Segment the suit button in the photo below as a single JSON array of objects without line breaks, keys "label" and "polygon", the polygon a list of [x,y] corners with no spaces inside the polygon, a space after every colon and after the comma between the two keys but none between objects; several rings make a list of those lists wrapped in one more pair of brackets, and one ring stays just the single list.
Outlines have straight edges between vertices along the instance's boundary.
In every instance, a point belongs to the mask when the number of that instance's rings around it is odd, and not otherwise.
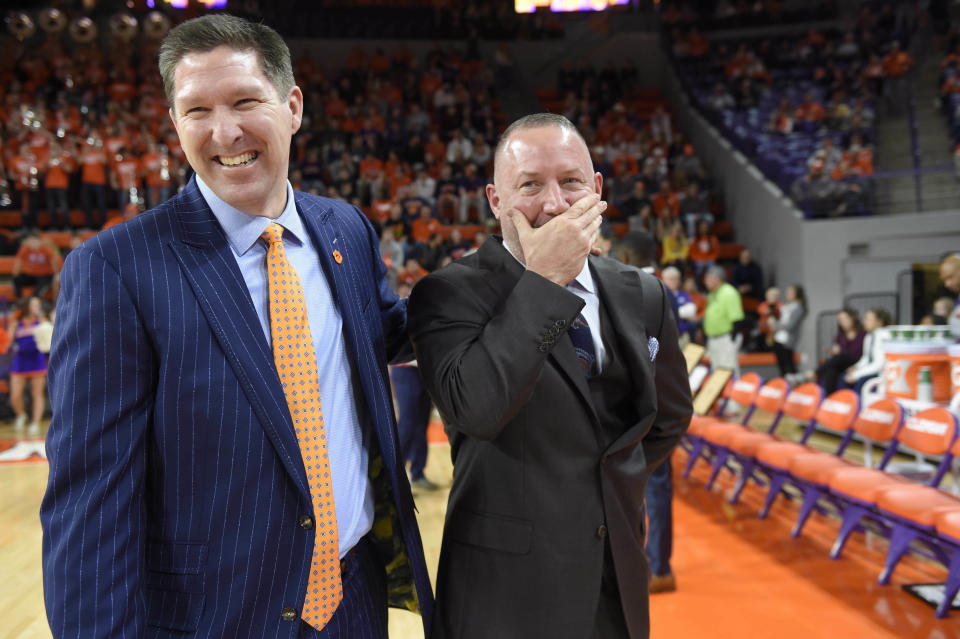
[{"label": "suit button", "polygon": [[538,348],[538,350],[542,353],[546,353],[549,349],[549,345],[545,343],[541,343]]},{"label": "suit button", "polygon": [[602,539],[606,537],[607,535],[608,530],[606,525],[605,524],[601,524],[597,530],[597,536]]},{"label": "suit button", "polygon": [[288,607],[283,609],[281,616],[282,621],[288,622],[292,622],[298,619],[297,611],[293,607]]},{"label": "suit button", "polygon": [[302,515],[298,522],[299,527],[305,530],[313,529],[314,525],[313,519],[308,515]]}]

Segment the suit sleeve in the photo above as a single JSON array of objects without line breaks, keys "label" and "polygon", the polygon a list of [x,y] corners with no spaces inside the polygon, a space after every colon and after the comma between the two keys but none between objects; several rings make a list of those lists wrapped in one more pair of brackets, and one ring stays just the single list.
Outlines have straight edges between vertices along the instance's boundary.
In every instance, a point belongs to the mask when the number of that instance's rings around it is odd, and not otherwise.
[{"label": "suit sleeve", "polygon": [[48,486],[41,505],[43,586],[47,615],[54,637],[139,637],[145,632],[145,601],[141,593],[145,547],[144,479],[146,462],[146,435],[154,401],[153,390],[156,381],[154,352],[130,296],[115,269],[90,248],[81,247],[70,253],[63,269],[48,374],[53,415],[46,441],[49,464]]},{"label": "suit sleeve", "polygon": [[410,362],[413,358],[413,350],[406,330],[407,314],[407,299],[399,297],[390,287],[387,275],[387,270],[379,250],[379,243],[374,228],[366,217],[358,209],[357,214],[362,218],[367,235],[372,263],[371,267],[377,294],[377,302],[379,306],[383,333],[385,340],[387,361],[392,364]]},{"label": "suit sleeve", "polygon": [[472,289],[436,275],[426,277],[416,285],[410,299],[409,328],[422,378],[447,426],[473,438],[487,440],[494,439],[530,398],[549,352],[585,304],[579,297],[531,271],[525,271],[496,309],[488,308]]},{"label": "suit sleeve", "polygon": [[[656,361],[655,383],[658,405],[657,416],[650,430],[642,440],[645,457],[650,471],[665,461],[688,427],[692,414],[692,406],[691,395],[685,360],[679,347],[677,328],[670,308],[669,293],[664,285],[658,282],[661,295],[661,320],[657,338],[659,342],[659,351]],[[655,327],[647,327],[652,332]]]}]

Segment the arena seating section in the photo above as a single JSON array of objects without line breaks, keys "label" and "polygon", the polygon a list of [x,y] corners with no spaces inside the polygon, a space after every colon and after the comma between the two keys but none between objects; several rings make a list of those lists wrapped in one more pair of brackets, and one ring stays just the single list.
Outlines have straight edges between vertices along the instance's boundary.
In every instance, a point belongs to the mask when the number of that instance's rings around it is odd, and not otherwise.
[{"label": "arena seating section", "polygon": [[[890,52],[895,40],[905,49],[912,34],[898,27],[887,5],[864,3],[856,24],[850,31],[801,29],[794,33],[709,39],[696,26],[686,29],[683,20],[668,26],[672,55],[688,95],[700,112],[771,180],[794,198],[808,217],[869,214],[875,158],[875,123],[884,80],[896,62]],[[840,153],[823,153],[823,139],[829,136]],[[808,95],[812,102],[803,104]]]}]

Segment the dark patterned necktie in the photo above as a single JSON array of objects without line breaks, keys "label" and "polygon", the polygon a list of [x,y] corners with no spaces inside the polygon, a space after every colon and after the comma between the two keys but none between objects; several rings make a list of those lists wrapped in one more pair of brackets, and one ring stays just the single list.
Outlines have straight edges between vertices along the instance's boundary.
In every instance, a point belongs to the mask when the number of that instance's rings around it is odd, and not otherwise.
[{"label": "dark patterned necktie", "polygon": [[573,344],[578,360],[586,378],[590,379],[597,373],[596,354],[593,339],[590,328],[583,314],[579,314],[568,330],[568,334]]}]

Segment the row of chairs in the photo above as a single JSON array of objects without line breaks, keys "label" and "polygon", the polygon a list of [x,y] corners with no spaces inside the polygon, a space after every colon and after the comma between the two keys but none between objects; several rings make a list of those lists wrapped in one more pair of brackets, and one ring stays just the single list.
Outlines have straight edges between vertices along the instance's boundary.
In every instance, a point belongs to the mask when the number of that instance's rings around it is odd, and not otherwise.
[{"label": "row of chairs", "polygon": [[[945,408],[932,407],[905,419],[903,408],[893,399],[880,399],[861,410],[859,395],[845,388],[824,398],[820,387],[809,382],[792,389],[783,377],[765,382],[755,373],[748,373],[726,384],[715,413],[694,417],[682,446],[690,452],[683,474],[686,478],[701,458],[713,463],[707,486],[708,490],[725,468],[739,475],[729,502],[736,503],[748,482],[754,481],[768,490],[758,517],[765,519],[777,497],[789,486],[803,495],[792,536],[798,537],[813,511],[837,515],[842,523],[829,556],[837,560],[852,533],[867,527],[890,540],[880,584],[888,584],[898,562],[910,549],[949,568],[943,601],[935,614],[945,617],[960,586],[960,497],[938,487],[960,453],[957,418]],[[888,467],[897,452],[906,449],[941,461],[925,483],[894,473]],[[870,442],[886,445],[886,451],[877,468],[868,468],[844,456],[856,434]],[[806,444],[818,426],[843,434],[834,452],[825,452]],[[804,426],[798,442],[775,434],[784,416]],[[720,417],[729,401],[745,407],[738,423]],[[764,432],[749,425],[757,411],[772,416],[771,426]]]}]

